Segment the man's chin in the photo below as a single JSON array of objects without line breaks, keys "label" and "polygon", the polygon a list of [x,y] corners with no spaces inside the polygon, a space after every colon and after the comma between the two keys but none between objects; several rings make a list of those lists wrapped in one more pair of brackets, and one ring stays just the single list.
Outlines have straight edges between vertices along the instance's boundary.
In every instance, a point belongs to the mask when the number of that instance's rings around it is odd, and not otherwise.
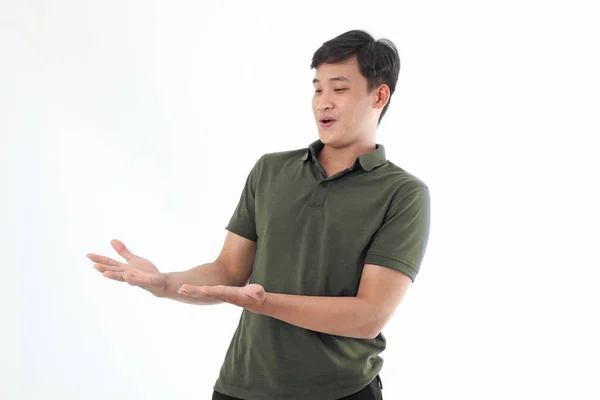
[{"label": "man's chin", "polygon": [[334,141],[334,137],[333,132],[329,131],[322,131],[320,128],[318,131],[319,138],[323,144],[329,144]]},{"label": "man's chin", "polygon": [[325,145],[329,145],[331,142],[332,141],[328,138],[323,136],[324,135],[319,134],[319,138],[321,142]]}]

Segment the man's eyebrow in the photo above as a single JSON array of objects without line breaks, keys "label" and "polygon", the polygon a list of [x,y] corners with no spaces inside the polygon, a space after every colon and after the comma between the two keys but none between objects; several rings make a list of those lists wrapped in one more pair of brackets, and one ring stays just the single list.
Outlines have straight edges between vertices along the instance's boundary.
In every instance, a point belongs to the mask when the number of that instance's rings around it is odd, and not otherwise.
[{"label": "man's eyebrow", "polygon": [[[329,81],[336,81],[349,82],[351,81],[347,78],[343,76],[337,76],[329,79]],[[312,82],[314,85],[314,83],[318,83],[320,82],[319,80],[315,78]]]}]

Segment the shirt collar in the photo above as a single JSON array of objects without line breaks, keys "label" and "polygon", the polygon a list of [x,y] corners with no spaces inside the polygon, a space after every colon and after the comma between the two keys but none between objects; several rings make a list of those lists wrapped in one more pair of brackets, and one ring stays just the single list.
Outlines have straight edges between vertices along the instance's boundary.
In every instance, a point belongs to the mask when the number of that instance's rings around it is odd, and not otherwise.
[{"label": "shirt collar", "polygon": [[[376,144],[376,150],[366,153],[358,157],[357,159],[364,170],[369,171],[383,164],[387,161],[384,146],[380,144]],[[317,140],[309,145],[301,159],[303,161],[305,161],[312,157],[313,159],[317,159],[317,155],[320,150],[325,146],[320,140]]]}]

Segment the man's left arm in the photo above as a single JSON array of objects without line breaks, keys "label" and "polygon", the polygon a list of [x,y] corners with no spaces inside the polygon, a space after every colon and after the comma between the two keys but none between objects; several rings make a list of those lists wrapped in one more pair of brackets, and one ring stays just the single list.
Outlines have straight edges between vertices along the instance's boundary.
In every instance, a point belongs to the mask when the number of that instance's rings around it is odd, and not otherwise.
[{"label": "man's left arm", "polygon": [[303,328],[334,335],[366,339],[371,339],[377,336],[390,318],[405,294],[412,281],[407,275],[392,269],[367,263],[364,267],[357,296],[345,297],[309,296],[270,293],[266,292],[266,300],[258,313],[266,315]]},{"label": "man's left arm", "polygon": [[375,265],[368,264],[364,266],[357,296],[308,296],[265,292],[261,285],[251,284],[244,287],[225,286],[221,285],[197,287],[183,284],[179,292],[195,297],[216,299],[245,308],[249,311],[275,318],[302,328],[333,335],[365,339],[371,339],[377,336],[400,302],[412,281],[407,275],[392,269]]}]

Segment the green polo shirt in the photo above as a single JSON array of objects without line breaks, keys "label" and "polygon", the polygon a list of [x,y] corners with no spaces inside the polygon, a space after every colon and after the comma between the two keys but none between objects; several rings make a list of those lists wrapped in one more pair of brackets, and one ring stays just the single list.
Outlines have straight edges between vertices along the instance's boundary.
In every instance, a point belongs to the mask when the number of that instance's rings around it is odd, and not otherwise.
[{"label": "green polo shirt", "polygon": [[[316,157],[324,144],[318,139],[307,148],[263,155],[251,170],[235,211],[226,229],[258,243],[250,283],[262,284],[267,292],[312,296],[356,296],[364,264],[375,264],[400,271],[415,280],[427,245],[430,213],[429,190],[423,182],[386,159],[384,146],[377,144],[375,150],[358,157],[351,167],[329,177]],[[386,338],[380,333],[375,339],[362,339],[332,335],[302,328],[271,317],[243,310],[214,387],[215,391],[247,400],[334,400],[359,391],[375,378],[382,368],[383,360],[379,355],[386,347]]]}]

